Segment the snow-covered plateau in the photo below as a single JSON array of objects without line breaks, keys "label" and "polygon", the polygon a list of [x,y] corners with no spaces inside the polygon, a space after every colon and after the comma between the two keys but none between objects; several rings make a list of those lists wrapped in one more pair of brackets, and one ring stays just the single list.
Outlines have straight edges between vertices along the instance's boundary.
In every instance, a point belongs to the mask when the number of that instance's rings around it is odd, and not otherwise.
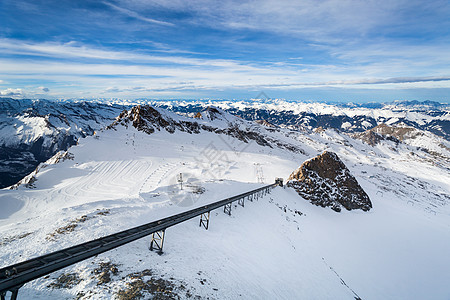
[{"label": "snow-covered plateau", "polygon": [[[139,106],[120,114],[112,124],[90,136],[79,139],[77,144],[58,153],[12,188],[0,190],[0,268],[220,200],[273,182],[277,176],[285,179],[306,160],[326,151],[336,153],[370,198],[373,207],[369,211],[356,210],[336,212],[331,209],[313,205],[290,187],[277,187],[258,201],[246,202],[244,207],[233,204],[231,217],[219,209],[212,212],[209,230],[199,227],[199,219],[193,219],[167,229],[162,256],[148,249],[151,238],[143,238],[28,283],[20,289],[18,299],[228,299],[450,299],[450,144],[445,138],[426,131],[416,143],[410,135],[399,136],[393,131],[375,131],[370,139],[330,128],[304,130],[271,124],[262,125],[235,116],[217,108],[206,108],[194,118],[158,108]],[[179,189],[178,177],[181,172],[186,183],[184,190]],[[350,122],[343,127],[354,126],[348,115],[342,122]],[[438,116],[448,122],[448,112]],[[108,115],[95,124],[106,122]]]}]

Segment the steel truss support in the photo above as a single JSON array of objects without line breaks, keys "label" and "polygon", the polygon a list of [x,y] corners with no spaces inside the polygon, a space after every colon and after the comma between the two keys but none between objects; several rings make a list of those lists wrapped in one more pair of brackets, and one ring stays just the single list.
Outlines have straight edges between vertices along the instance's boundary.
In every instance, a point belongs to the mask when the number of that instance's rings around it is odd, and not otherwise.
[{"label": "steel truss support", "polygon": [[157,250],[160,255],[163,251],[164,238],[165,234],[165,229],[163,230],[152,233],[152,237],[149,250],[150,249],[151,251],[156,250]]},{"label": "steel truss support", "polygon": [[244,207],[244,203],[245,197],[241,197],[243,198],[238,199],[238,204],[242,206],[243,207]]},{"label": "steel truss support", "polygon": [[248,196],[248,200],[252,202],[253,202],[253,194],[249,195]]},{"label": "steel truss support", "polygon": [[[10,300],[16,300],[18,295],[18,292],[20,287],[15,287],[17,288],[14,288],[8,291],[12,292],[11,293],[11,295]],[[5,292],[0,293],[0,299],[2,300],[6,300],[6,297],[7,291],[3,291]]]},{"label": "steel truss support", "polygon": [[231,216],[232,203],[231,202],[229,203],[224,205],[224,213],[225,213]]},{"label": "steel truss support", "polygon": [[200,222],[199,226],[201,227],[203,224],[203,226],[207,231],[209,227],[210,213],[210,211],[207,212],[202,214],[201,215]]}]

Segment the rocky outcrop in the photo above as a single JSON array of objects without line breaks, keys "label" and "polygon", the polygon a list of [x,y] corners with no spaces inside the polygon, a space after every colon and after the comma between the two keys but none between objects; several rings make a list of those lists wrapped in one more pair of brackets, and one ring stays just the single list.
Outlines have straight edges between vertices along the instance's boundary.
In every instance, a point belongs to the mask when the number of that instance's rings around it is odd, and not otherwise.
[{"label": "rocky outcrop", "polygon": [[[159,108],[155,108],[148,105],[138,105],[129,110],[124,110],[112,124],[106,128],[113,129],[119,124],[127,127],[131,125],[140,131],[151,134],[157,131],[165,130],[170,133],[174,133],[177,130],[183,132],[198,134],[204,131],[231,136],[245,143],[254,142],[262,146],[267,146],[273,148],[274,146],[286,149],[295,152],[302,152],[302,150],[294,146],[272,138],[255,131],[250,130],[236,122],[237,118],[223,111],[210,106],[193,119],[184,118]],[[220,122],[213,122],[218,120]]]},{"label": "rocky outcrop", "polygon": [[361,140],[372,146],[378,145],[381,141],[386,140],[395,142],[397,144],[407,139],[413,139],[423,134],[418,130],[400,123],[398,126],[389,126],[383,123],[371,129],[361,133],[354,134],[353,137]]},{"label": "rocky outcrop", "polygon": [[354,176],[350,174],[348,169],[335,153],[325,151],[324,153],[312,159],[306,161],[295,171],[288,178],[287,186],[294,188],[300,196],[309,201],[313,204],[324,207],[330,207],[337,212],[341,211],[342,205],[346,210],[361,209],[366,212],[372,208],[372,204],[368,196],[358,183]]}]

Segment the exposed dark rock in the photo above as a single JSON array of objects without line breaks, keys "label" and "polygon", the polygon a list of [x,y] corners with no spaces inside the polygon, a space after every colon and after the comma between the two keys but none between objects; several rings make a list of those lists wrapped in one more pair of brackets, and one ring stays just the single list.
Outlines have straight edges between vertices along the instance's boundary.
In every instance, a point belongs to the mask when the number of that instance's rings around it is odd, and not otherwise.
[{"label": "exposed dark rock", "polygon": [[413,139],[424,134],[416,129],[411,127],[407,127],[407,126],[403,124],[393,127],[387,125],[383,123],[371,129],[361,133],[354,134],[354,137],[362,140],[368,144],[374,146],[384,140],[394,141],[397,144],[406,139]]},{"label": "exposed dark rock", "polygon": [[147,269],[140,272],[131,273],[125,277],[131,281],[126,282],[127,288],[118,291],[116,295],[117,299],[123,300],[140,299],[144,298],[147,299],[181,299],[179,292],[184,290],[185,288],[182,283],[179,287],[176,281],[172,278],[168,280],[163,278],[163,275],[159,276],[153,274],[151,270]]},{"label": "exposed dark rock", "polygon": [[354,176],[352,176],[347,168],[335,153],[325,151],[324,153],[312,159],[306,161],[295,171],[289,176],[287,186],[294,188],[302,197],[308,200],[313,204],[324,207],[330,207],[337,212],[341,211],[341,205],[348,210],[357,209],[361,209],[366,212],[372,208],[372,204],[368,196],[358,183]]},{"label": "exposed dark rock", "polygon": [[97,279],[98,280],[97,285],[102,285],[111,282],[111,275],[118,275],[119,271],[117,267],[119,266],[110,262],[100,262],[98,268],[94,269],[93,273],[96,275]]},{"label": "exposed dark rock", "polygon": [[218,128],[213,126],[214,124],[209,125],[199,123],[195,120],[177,120],[179,116],[174,116],[174,118],[160,109],[156,109],[148,105],[138,105],[129,110],[124,110],[115,121],[111,125],[106,128],[110,129],[114,128],[119,124],[126,126],[131,125],[140,131],[151,134],[156,131],[165,130],[170,133],[174,133],[177,130],[184,132],[198,134],[204,131],[227,135],[246,143],[253,141],[262,146],[273,147],[272,144],[276,144],[276,146],[295,152],[301,152],[304,151],[292,145],[269,137],[258,132],[253,131],[249,128],[241,129],[238,125],[227,119],[226,113],[213,107],[209,107],[200,113],[196,118],[201,119],[207,119],[211,121],[219,119],[225,121],[228,127],[224,128]]},{"label": "exposed dark rock", "polygon": [[82,280],[77,273],[69,273],[67,274],[62,274],[53,282],[48,285],[49,288],[58,289],[69,289],[75,286],[81,282]]},{"label": "exposed dark rock", "polygon": [[83,223],[91,219],[95,218],[99,216],[105,216],[109,214],[110,212],[107,208],[106,210],[102,210],[98,212],[89,214],[87,215],[83,215],[80,217],[73,220],[68,224],[64,226],[57,228],[54,232],[47,235],[46,239],[49,240],[56,240],[58,236],[64,234],[68,234],[72,232],[78,227],[80,223]]},{"label": "exposed dark rock", "polygon": [[3,246],[13,242],[16,241],[20,240],[34,233],[32,232],[27,232],[25,233],[8,237],[5,237],[0,240],[0,246]]}]

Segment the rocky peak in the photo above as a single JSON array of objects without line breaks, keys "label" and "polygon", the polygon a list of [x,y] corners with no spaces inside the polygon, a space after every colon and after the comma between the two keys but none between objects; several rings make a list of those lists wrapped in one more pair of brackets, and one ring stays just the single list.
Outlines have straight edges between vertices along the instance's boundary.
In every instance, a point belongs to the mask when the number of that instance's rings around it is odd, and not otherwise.
[{"label": "rocky peak", "polygon": [[355,134],[354,137],[362,140],[368,144],[374,146],[384,140],[389,140],[394,142],[397,144],[407,139],[413,139],[420,135],[424,135],[418,130],[401,123],[396,126],[389,126],[383,123],[373,128],[363,132]]},{"label": "rocky peak", "polygon": [[294,188],[302,197],[308,200],[313,204],[324,207],[330,207],[337,212],[341,211],[341,205],[348,210],[357,209],[361,209],[367,211],[372,208],[372,204],[368,196],[348,169],[335,153],[326,151],[313,159],[305,161],[300,167],[289,176],[287,186]]},{"label": "rocky peak", "polygon": [[171,117],[166,114],[162,113],[158,110],[149,105],[138,105],[133,107],[129,110],[124,110],[117,118],[115,122],[107,128],[112,128],[119,124],[126,126],[130,123],[138,130],[146,133],[151,134],[157,130],[164,129],[172,134],[178,127],[181,131],[185,131],[185,126]]},{"label": "rocky peak", "polygon": [[303,150],[295,146],[276,139],[271,138],[254,130],[250,127],[241,129],[236,122],[231,122],[228,120],[239,120],[242,124],[244,121],[232,115],[221,110],[216,110],[211,107],[208,113],[216,114],[218,113],[223,117],[220,121],[214,120],[203,119],[204,112],[192,119],[183,117],[167,111],[147,105],[138,105],[129,110],[124,110],[107,129],[113,129],[118,125],[128,127],[130,124],[138,130],[150,134],[164,129],[170,133],[174,133],[177,130],[184,132],[198,134],[203,131],[226,135],[240,140],[246,144],[253,141],[262,146],[274,147],[270,144],[272,144],[290,151],[303,153]]},{"label": "rocky peak", "polygon": [[196,116],[198,119],[198,117],[205,120],[210,121],[214,121],[213,123],[219,126],[234,127],[242,125],[242,119],[239,117],[226,112],[223,110],[219,108],[212,106],[208,106],[208,107],[200,112],[200,116]]},{"label": "rocky peak", "polygon": [[403,123],[398,124],[394,127],[389,126],[383,123],[371,129],[372,131],[385,136],[391,136],[401,141],[402,141],[408,138],[415,138],[418,134],[419,136],[419,132],[416,128],[410,127]]},{"label": "rocky peak", "polygon": [[223,111],[218,109],[218,108],[212,106],[208,106],[204,111],[203,109],[203,114],[208,117],[208,119],[212,120],[217,119],[222,119],[222,117],[224,114],[224,112]]}]

